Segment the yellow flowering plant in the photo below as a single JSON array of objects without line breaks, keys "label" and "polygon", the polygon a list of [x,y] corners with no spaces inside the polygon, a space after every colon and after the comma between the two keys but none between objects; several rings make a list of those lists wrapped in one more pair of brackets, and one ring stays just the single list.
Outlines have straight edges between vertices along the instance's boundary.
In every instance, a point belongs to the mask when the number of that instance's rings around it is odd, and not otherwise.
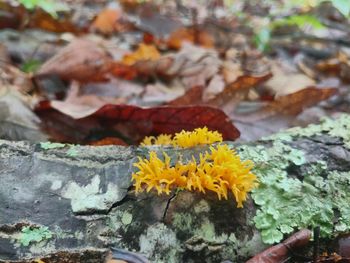
[{"label": "yellow flowering plant", "polygon": [[[147,191],[156,190],[159,195],[164,193],[169,195],[173,189],[178,188],[205,193],[209,191],[215,192],[220,200],[223,198],[227,200],[231,191],[237,203],[237,207],[243,207],[243,203],[246,199],[248,193],[258,185],[257,178],[251,171],[253,164],[251,161],[242,161],[237,153],[226,144],[218,144],[220,145],[210,147],[210,150],[200,154],[198,162],[193,155],[191,160],[185,163],[179,161],[173,166],[170,158],[164,151],[162,159],[158,157],[156,151],[151,151],[148,159],[139,158],[138,162],[133,165],[139,169],[132,176],[136,193]],[[150,143],[151,145],[156,143],[160,140],[172,145],[183,147],[188,146],[195,146],[199,144],[207,144],[212,141],[222,141],[222,136],[217,132],[209,132],[206,127],[202,129],[197,129],[193,132],[182,132],[175,135],[173,139],[170,137],[155,137],[148,139],[151,141],[144,140],[144,144]]]}]

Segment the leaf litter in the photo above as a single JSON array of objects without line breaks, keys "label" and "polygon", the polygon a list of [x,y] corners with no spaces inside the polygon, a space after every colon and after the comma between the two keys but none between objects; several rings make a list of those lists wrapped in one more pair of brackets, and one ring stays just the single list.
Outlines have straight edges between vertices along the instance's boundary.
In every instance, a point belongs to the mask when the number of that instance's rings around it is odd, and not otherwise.
[{"label": "leaf litter", "polygon": [[[229,1],[208,1],[202,5],[194,1],[163,1],[159,4],[149,1],[121,1],[110,3],[102,0],[90,5],[85,1],[61,1],[68,4],[68,10],[60,9],[49,1],[46,6],[35,5],[29,9],[19,2],[7,0],[0,4],[0,88],[0,135],[3,139],[40,141],[48,139],[60,143],[76,143],[90,145],[124,145],[138,144],[145,136],[172,135],[183,130],[189,131],[205,126],[223,134],[224,139],[246,141],[255,140],[289,127],[318,122],[321,117],[336,115],[340,112],[350,112],[349,76],[350,68],[348,5],[332,0],[334,6],[321,0],[319,4],[305,3],[274,4],[267,6],[260,1],[255,5],[241,1],[227,9]],[[323,262],[336,256],[329,255],[319,259]],[[280,249],[281,257],[286,258],[285,250]],[[266,257],[269,251],[257,257]]]}]

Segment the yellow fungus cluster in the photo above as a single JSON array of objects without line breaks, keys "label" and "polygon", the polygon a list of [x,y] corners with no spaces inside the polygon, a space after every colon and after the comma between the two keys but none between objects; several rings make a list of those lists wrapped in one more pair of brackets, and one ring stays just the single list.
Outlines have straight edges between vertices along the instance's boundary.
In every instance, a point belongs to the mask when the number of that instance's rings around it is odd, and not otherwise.
[{"label": "yellow fungus cluster", "polygon": [[[160,159],[154,151],[150,152],[149,159],[141,159],[133,165],[138,168],[137,172],[132,174],[132,178],[134,182],[135,190],[138,193],[145,190],[148,192],[154,189],[160,194],[170,194],[171,190],[175,188],[185,189],[191,191],[196,191],[204,193],[208,190],[216,193],[219,199],[227,199],[230,191],[236,200],[238,207],[243,207],[243,203],[246,199],[249,192],[258,185],[256,176],[251,171],[253,165],[251,161],[242,161],[235,151],[231,149],[226,145],[219,145],[215,147],[210,147],[210,152],[207,151],[203,154],[201,154],[198,163],[194,157],[186,163],[178,162],[172,166],[170,158],[166,153],[163,153],[165,159]],[[188,141],[184,140],[187,146]]]},{"label": "yellow fungus cluster", "polygon": [[182,130],[181,132],[175,134],[175,136],[167,135],[162,134],[156,137],[152,136],[144,138],[143,142],[141,144],[142,146],[153,145],[171,145],[177,147],[187,148],[205,144],[210,144],[223,141],[223,137],[219,132],[215,131],[209,131],[207,127],[202,128],[198,128],[191,132]]}]

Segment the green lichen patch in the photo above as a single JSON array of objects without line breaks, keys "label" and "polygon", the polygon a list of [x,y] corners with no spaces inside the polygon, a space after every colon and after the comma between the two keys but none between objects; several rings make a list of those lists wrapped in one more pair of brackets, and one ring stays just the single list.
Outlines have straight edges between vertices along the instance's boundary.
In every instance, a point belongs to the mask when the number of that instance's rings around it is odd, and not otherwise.
[{"label": "green lichen patch", "polygon": [[19,241],[22,246],[29,246],[31,242],[32,243],[36,243],[41,242],[41,241],[50,239],[53,237],[53,233],[46,227],[43,226],[37,227],[24,226],[21,230],[21,233]]},{"label": "green lichen patch", "polygon": [[274,140],[291,141],[293,137],[303,137],[301,136],[309,137],[315,135],[327,134],[331,136],[336,137],[343,139],[344,144],[350,149],[350,115],[346,114],[341,114],[337,119],[323,118],[320,124],[311,124],[305,128],[299,127],[295,127],[268,137],[264,138],[264,140]]},{"label": "green lichen patch", "polygon": [[79,152],[76,146],[72,145],[72,147],[71,145],[68,151],[67,150],[67,155],[70,157],[74,157],[78,156]]},{"label": "green lichen patch", "polygon": [[64,148],[66,145],[61,143],[45,142],[41,142],[40,145],[41,148],[45,150],[54,149],[60,148]]},{"label": "green lichen patch", "polygon": [[[140,252],[148,256],[148,258],[152,258],[152,262],[163,263],[172,263],[179,262],[179,256],[181,252],[180,242],[177,240],[175,232],[174,232],[165,225],[161,223],[157,223],[147,228],[146,232],[140,236],[139,244],[140,248]],[[157,251],[157,254],[154,254],[154,251]]]},{"label": "green lichen patch", "polygon": [[124,225],[128,225],[131,224],[133,217],[133,215],[132,214],[128,212],[124,212],[122,216],[121,221]]},{"label": "green lichen patch", "polygon": [[101,179],[99,175],[95,175],[91,180],[89,184],[85,185],[81,185],[73,181],[67,183],[65,187],[62,191],[62,196],[71,200],[72,211],[75,213],[85,213],[91,211],[107,211],[115,202],[119,201],[122,197],[117,184],[111,183],[108,184],[106,190],[102,191],[101,188]]},{"label": "green lichen patch", "polygon": [[[243,159],[249,159],[255,162],[256,165],[253,172],[257,175],[260,182],[259,187],[252,192],[252,197],[258,208],[255,216],[253,220],[257,229],[261,232],[262,239],[264,243],[270,244],[278,242],[283,239],[284,234],[289,234],[297,229],[320,226],[322,237],[330,237],[335,231],[344,231],[350,229],[350,210],[347,205],[350,201],[350,194],[347,190],[350,186],[350,173],[327,172],[324,177],[327,166],[325,162],[321,161],[314,163],[307,163],[303,152],[283,143],[281,139],[273,142],[271,147],[253,146],[244,146],[240,147],[240,154]],[[301,166],[304,165],[305,172],[301,178],[289,176],[287,171],[290,166]],[[339,215],[334,212],[339,210]]]}]

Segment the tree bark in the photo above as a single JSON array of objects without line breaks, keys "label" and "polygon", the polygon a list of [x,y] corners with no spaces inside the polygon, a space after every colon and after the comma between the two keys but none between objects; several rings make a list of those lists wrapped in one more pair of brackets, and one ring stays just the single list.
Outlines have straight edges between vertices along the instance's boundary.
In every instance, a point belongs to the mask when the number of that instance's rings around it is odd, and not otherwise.
[{"label": "tree bark", "polygon": [[[257,208],[251,198],[244,203],[244,209],[237,208],[233,198],[219,201],[214,194],[201,194],[184,191],[174,192],[169,196],[164,195],[158,196],[153,192],[137,195],[133,193],[131,179],[133,164],[139,156],[144,157],[148,155],[148,148],[106,146],[102,147],[63,145],[58,144],[0,141],[0,260],[12,262],[27,262],[39,258],[53,262],[104,262],[111,247],[129,250],[143,254],[152,262],[220,262],[227,260],[243,262],[268,246],[261,241],[260,232],[256,229],[252,221]],[[302,129],[297,132],[283,133],[255,143],[243,145],[245,150],[257,146],[272,149],[274,142],[279,141],[303,153],[307,161],[297,167],[290,165],[285,168],[289,176],[302,177],[310,163],[322,161],[327,163],[327,170],[347,171],[350,167],[350,153],[346,139],[336,135],[334,129],[339,129],[337,122],[329,122],[327,127],[320,125]],[[187,158],[193,154],[197,156],[209,147],[198,147],[193,149],[151,148],[161,152],[165,149],[175,160],[180,153]],[[238,144],[228,143],[236,148]]]}]

